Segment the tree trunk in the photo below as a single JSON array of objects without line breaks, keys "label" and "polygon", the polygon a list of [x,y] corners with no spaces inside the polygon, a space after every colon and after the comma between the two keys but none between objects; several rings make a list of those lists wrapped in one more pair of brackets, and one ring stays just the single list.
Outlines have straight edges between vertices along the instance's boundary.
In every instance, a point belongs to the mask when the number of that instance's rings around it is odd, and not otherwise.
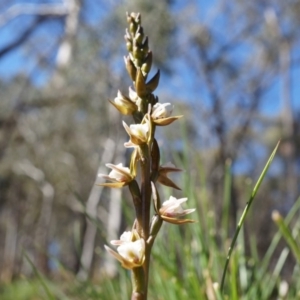
[{"label": "tree trunk", "polygon": [[[88,277],[90,271],[93,258],[95,241],[97,229],[95,224],[88,218],[86,218],[87,225],[86,230],[84,234],[83,243],[82,253],[80,259],[80,268],[77,274],[77,278],[81,280],[86,280]],[[86,210],[87,215],[91,218],[95,220],[97,216],[97,208],[101,195],[103,191],[103,187],[99,186],[96,186],[97,176],[96,177],[95,182],[91,190],[89,197],[87,201]],[[104,165],[106,163],[112,161],[114,155],[115,149],[115,144],[112,140],[108,138],[105,143],[105,147],[99,167],[97,173],[106,173],[107,171]]]}]

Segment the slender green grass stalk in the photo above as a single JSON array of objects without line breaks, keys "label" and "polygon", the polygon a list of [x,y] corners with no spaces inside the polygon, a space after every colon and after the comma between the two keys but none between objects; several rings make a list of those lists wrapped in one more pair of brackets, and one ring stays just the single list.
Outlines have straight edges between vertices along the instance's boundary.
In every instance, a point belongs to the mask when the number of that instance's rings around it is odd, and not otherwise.
[{"label": "slender green grass stalk", "polygon": [[287,225],[282,217],[278,211],[274,211],[272,214],[272,218],[278,227],[283,237],[284,237],[292,252],[299,265],[300,265],[300,248],[296,241]]},{"label": "slender green grass stalk", "polygon": [[[283,234],[279,231],[273,236],[271,243],[266,252],[262,260],[260,262],[257,255],[255,251],[251,251],[252,255],[256,256],[256,264],[259,264],[260,267],[255,271],[254,276],[255,278],[250,287],[247,293],[249,297],[248,299],[254,299],[257,295],[256,293],[260,286],[263,287],[262,292],[261,299],[269,299],[272,289],[270,288],[265,288],[270,286],[271,282],[274,289],[274,280],[272,276],[268,274],[268,269],[270,265],[271,260],[280,240]],[[292,220],[300,209],[300,197],[299,197],[285,218],[285,223],[288,225]],[[252,244],[255,242],[252,237]],[[253,244],[251,248],[255,247]],[[294,278],[298,278],[295,275]]]},{"label": "slender green grass stalk", "polygon": [[265,288],[262,293],[263,299],[267,299],[270,298],[271,294],[275,287],[279,279],[280,273],[286,261],[289,251],[287,248],[284,248],[281,253],[273,271],[272,275],[268,278],[267,285],[266,283]]},{"label": "slender green grass stalk", "polygon": [[81,206],[83,209],[83,213],[86,218],[97,228],[98,234],[100,234],[101,238],[105,239],[106,238],[106,234],[105,230],[102,225],[102,224],[99,223],[98,219],[90,215],[87,211],[86,204],[85,204],[83,199],[82,198],[77,192],[73,192],[73,194],[75,198]]},{"label": "slender green grass stalk", "polygon": [[238,300],[238,292],[237,288],[238,284],[237,280],[238,266],[239,254],[240,254],[238,250],[237,252],[235,252],[230,262],[232,273],[231,271],[230,289],[231,293],[230,295],[230,299],[234,300]]},{"label": "slender green grass stalk", "polygon": [[[270,263],[271,258],[277,246],[282,235],[280,231],[278,232],[277,232],[273,238],[271,243],[261,263],[261,270],[258,278],[259,282],[264,276]],[[300,197],[299,197],[289,212],[285,219],[285,223],[288,225],[296,214],[300,209]]]},{"label": "slender green grass stalk", "polygon": [[247,214],[251,206],[259,188],[264,178],[277,151],[280,142],[278,142],[276,146],[268,160],[252,191],[249,201],[248,201],[239,221],[232,241],[228,251],[228,253],[225,264],[221,281],[221,292],[223,292],[225,281],[226,274],[231,255],[241,228],[245,220]]},{"label": "slender green grass stalk", "polygon": [[238,238],[239,254],[238,266],[239,268],[239,275],[241,290],[245,292],[248,285],[248,280],[246,262],[245,243],[245,234],[243,228],[242,229]]},{"label": "slender green grass stalk", "polygon": [[223,204],[222,211],[222,225],[221,227],[223,232],[223,236],[224,240],[228,235],[229,231],[229,212],[231,193],[232,178],[231,173],[231,160],[227,160],[225,164],[225,169],[224,188]]},{"label": "slender green grass stalk", "polygon": [[55,300],[56,298],[51,292],[49,288],[44,279],[37,269],[34,264],[29,257],[25,251],[23,251],[23,254],[26,259],[32,268],[36,277],[38,278],[49,300]]}]

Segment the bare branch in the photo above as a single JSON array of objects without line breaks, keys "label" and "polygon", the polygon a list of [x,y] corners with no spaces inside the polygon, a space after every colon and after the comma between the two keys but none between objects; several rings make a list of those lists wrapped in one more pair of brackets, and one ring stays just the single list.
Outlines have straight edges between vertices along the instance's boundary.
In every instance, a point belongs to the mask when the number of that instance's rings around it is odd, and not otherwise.
[{"label": "bare branch", "polygon": [[7,9],[5,12],[0,15],[0,27],[4,26],[5,25],[13,19],[21,15],[28,15],[51,16],[65,16],[68,12],[68,10],[65,4],[31,4],[27,3],[29,4],[16,4]]},{"label": "bare branch", "polygon": [[[77,276],[81,280],[87,280],[88,276],[90,270],[93,257],[95,240],[97,231],[96,225],[87,218],[87,226],[86,230],[84,234],[83,243],[83,247],[81,256],[80,260],[81,266]],[[86,206],[86,212],[91,219],[96,219],[97,215],[97,207],[104,187],[96,186],[98,179],[98,175],[91,190]],[[106,172],[106,170],[103,166],[104,163],[112,160],[115,150],[114,151],[115,145],[114,141],[109,138],[108,137],[104,144],[105,149],[104,150],[97,174]]]},{"label": "bare branch", "polygon": [[45,17],[37,17],[35,21],[22,33],[13,41],[9,44],[4,47],[5,48],[0,49],[0,58],[1,58],[5,55],[19,46],[24,42],[32,35],[39,25],[47,20],[47,18]]}]

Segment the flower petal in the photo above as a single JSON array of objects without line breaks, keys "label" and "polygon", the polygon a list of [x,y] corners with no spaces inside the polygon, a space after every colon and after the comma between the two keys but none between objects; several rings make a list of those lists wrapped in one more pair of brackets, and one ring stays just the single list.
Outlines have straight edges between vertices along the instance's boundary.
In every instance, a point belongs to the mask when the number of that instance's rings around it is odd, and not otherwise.
[{"label": "flower petal", "polygon": [[162,219],[167,222],[170,223],[177,225],[180,225],[188,223],[196,223],[197,221],[190,219],[182,219],[174,218],[163,216],[161,216]]},{"label": "flower petal", "polygon": [[128,262],[136,266],[140,266],[143,264],[145,257],[145,242],[142,238],[133,242],[129,242],[123,243],[119,246],[117,250],[120,255]]},{"label": "flower petal", "polygon": [[127,97],[123,95],[119,90],[118,93],[118,94],[114,101],[109,100],[109,102],[119,110],[122,114],[126,115],[130,115],[134,113],[138,108],[136,104]]},{"label": "flower petal", "polygon": [[105,249],[118,260],[119,260],[124,268],[128,269],[132,269],[143,265],[145,258],[145,241],[141,238],[136,230],[132,231],[126,231],[121,235],[120,240],[112,240],[110,244],[117,246],[117,252],[113,250],[106,246],[105,245]]},{"label": "flower petal", "polygon": [[111,182],[109,183],[98,183],[95,185],[101,186],[113,188],[120,188],[125,186],[128,185],[128,182]]},{"label": "flower petal", "polygon": [[153,120],[162,119],[168,118],[172,113],[173,109],[173,105],[170,104],[172,103],[156,103],[152,108],[152,112],[151,116]]},{"label": "flower petal", "polygon": [[[123,120],[123,125],[126,131],[130,137],[130,141],[132,144],[139,145],[146,143],[147,143],[150,132],[150,130],[148,122],[146,122],[142,124],[134,124],[130,125],[130,128]],[[130,146],[125,144],[124,143],[125,147],[129,147]]]},{"label": "flower petal", "polygon": [[111,178],[121,182],[128,182],[132,180],[133,178],[133,177],[130,172],[130,169],[127,167],[123,167],[123,164],[121,163],[117,165],[114,165],[110,163],[107,163],[106,165],[107,167],[112,169],[112,170],[108,176]]},{"label": "flower petal", "polygon": [[112,170],[108,175],[102,174],[98,174],[98,177],[104,178],[105,179],[111,181],[111,183],[106,183],[96,184],[100,186],[114,187],[118,187],[116,188],[122,187],[126,185],[134,179],[134,177],[131,173],[130,169],[127,167],[123,167],[123,164],[121,163],[117,165],[114,165],[109,163],[105,165],[107,166],[107,167],[112,169]]},{"label": "flower petal", "polygon": [[[168,222],[178,224],[192,222],[193,220],[186,219],[182,219],[180,218],[184,216],[195,211],[195,209],[186,209],[184,210],[181,205],[183,203],[187,201],[189,199],[185,198],[178,199],[172,196],[170,196],[169,200],[164,201],[160,209],[159,210],[159,214],[163,220],[167,221]],[[188,220],[186,221],[183,220]]]}]

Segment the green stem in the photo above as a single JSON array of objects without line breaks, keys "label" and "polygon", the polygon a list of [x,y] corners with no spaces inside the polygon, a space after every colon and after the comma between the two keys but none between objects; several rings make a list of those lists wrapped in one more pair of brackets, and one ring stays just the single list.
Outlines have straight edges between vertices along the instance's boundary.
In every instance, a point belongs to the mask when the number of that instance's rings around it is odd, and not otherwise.
[{"label": "green stem", "polygon": [[151,194],[150,171],[151,173],[150,166],[151,166],[149,146],[146,144],[140,147],[142,152],[141,169],[141,185],[142,207],[142,217],[143,237],[146,243],[145,252],[144,272],[145,278],[145,299],[147,299],[148,278],[149,270],[150,252],[150,248],[146,242],[149,236],[150,216],[151,198]]},{"label": "green stem", "polygon": [[143,267],[140,267],[132,269],[131,275],[133,290],[131,298],[131,300],[146,300],[147,298],[147,292],[145,289],[145,284],[146,284],[145,280],[145,276],[144,272]]},{"label": "green stem", "polygon": [[141,193],[138,185],[135,179],[129,183],[129,188],[133,201],[135,209],[136,214],[137,226],[137,231],[140,236],[143,236],[143,220],[142,216],[143,216],[142,208],[142,204]]},{"label": "green stem", "polygon": [[225,240],[228,236],[229,228],[229,209],[230,205],[231,189],[232,184],[231,165],[231,160],[226,160],[225,167],[224,192],[222,214],[222,233]]},{"label": "green stem", "polygon": [[141,166],[141,188],[142,210],[142,220],[143,218],[142,224],[144,233],[143,237],[146,241],[149,235],[150,215],[151,192],[150,175],[150,161],[149,148],[147,144],[140,146],[142,154],[142,159],[140,164]]}]

